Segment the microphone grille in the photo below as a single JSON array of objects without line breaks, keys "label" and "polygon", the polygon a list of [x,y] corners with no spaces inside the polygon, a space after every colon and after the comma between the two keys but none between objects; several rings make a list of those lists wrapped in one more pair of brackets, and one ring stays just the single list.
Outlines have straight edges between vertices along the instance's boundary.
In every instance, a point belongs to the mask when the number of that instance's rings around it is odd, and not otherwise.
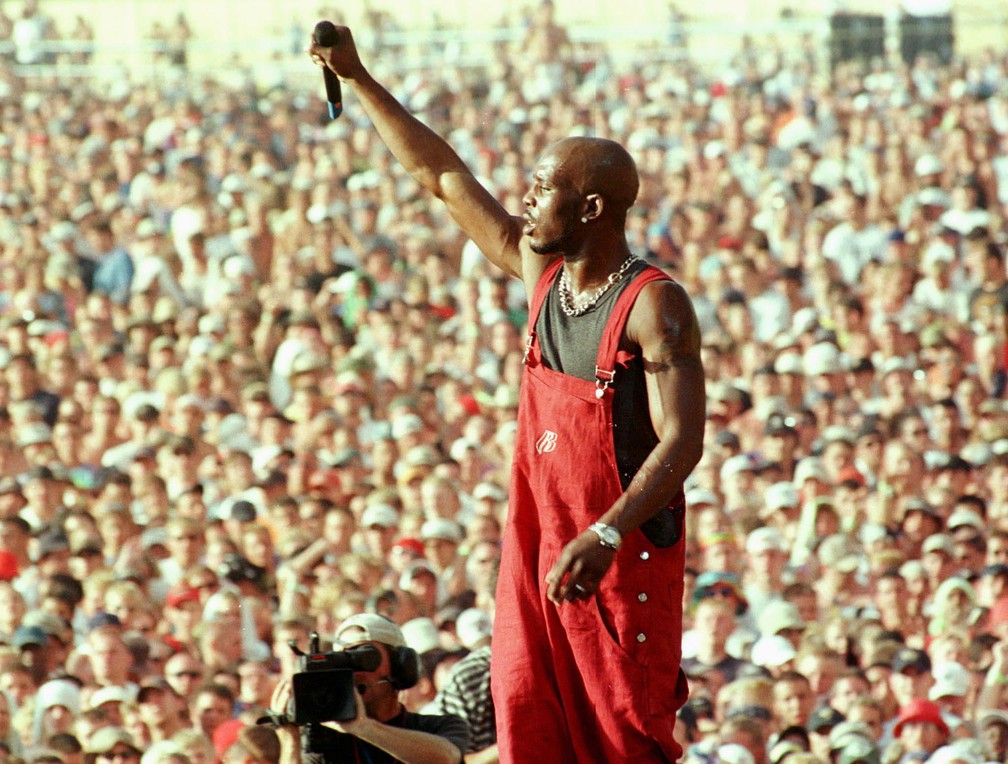
[{"label": "microphone grille", "polygon": [[335,46],[338,40],[338,32],[335,26],[331,21],[324,20],[318,22],[314,28],[313,37],[316,44],[322,47],[331,47]]}]

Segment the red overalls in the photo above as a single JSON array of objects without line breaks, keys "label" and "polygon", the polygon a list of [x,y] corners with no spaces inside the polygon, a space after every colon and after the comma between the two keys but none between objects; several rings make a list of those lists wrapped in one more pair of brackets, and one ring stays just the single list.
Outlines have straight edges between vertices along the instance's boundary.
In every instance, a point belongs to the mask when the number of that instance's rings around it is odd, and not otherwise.
[{"label": "red overalls", "polygon": [[[639,530],[628,534],[594,597],[556,607],[546,597],[545,578],[564,546],[603,514],[621,494],[613,443],[611,371],[615,368],[620,337],[634,299],[645,284],[668,277],[656,268],[645,269],[622,290],[607,323],[597,355],[598,380],[594,383],[545,368],[533,328],[561,262],[550,266],[537,285],[530,305],[527,368],[522,382],[508,520],[503,546],[492,648],[491,672],[501,763],[534,764],[676,761],[683,750],[673,738],[675,713],[688,696],[685,676],[680,672],[684,559],[682,539],[665,550],[654,547]],[[682,492],[669,503],[682,505]]]}]

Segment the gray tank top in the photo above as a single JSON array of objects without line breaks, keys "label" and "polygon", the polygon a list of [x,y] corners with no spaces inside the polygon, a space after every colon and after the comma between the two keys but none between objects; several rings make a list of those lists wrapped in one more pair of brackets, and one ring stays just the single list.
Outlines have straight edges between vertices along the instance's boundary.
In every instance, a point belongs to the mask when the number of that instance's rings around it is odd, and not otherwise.
[{"label": "gray tank top", "polygon": [[[627,285],[648,266],[640,260],[631,265],[622,281],[600,298],[599,302],[581,316],[569,317],[561,309],[557,286],[562,269],[557,273],[535,327],[545,365],[549,368],[585,380],[594,381],[596,357],[603,332],[618,298]],[[658,442],[650,420],[642,358],[638,353],[627,368],[617,367],[613,385],[613,431],[614,447],[621,485],[625,490],[647,456]]]}]

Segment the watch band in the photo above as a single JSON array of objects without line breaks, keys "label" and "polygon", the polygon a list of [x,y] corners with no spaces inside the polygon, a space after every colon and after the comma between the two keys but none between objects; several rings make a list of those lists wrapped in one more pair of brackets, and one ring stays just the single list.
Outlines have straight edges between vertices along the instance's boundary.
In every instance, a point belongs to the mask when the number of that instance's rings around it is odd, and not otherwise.
[{"label": "watch band", "polygon": [[613,526],[599,522],[591,524],[588,529],[597,535],[602,546],[617,551],[622,543],[622,535],[618,529]]}]

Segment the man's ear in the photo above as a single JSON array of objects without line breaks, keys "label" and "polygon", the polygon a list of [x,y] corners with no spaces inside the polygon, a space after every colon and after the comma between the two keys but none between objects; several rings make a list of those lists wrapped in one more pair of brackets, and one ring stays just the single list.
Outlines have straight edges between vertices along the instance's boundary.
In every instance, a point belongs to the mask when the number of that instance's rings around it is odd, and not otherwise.
[{"label": "man's ear", "polygon": [[588,194],[586,198],[584,217],[587,220],[591,220],[596,219],[601,216],[604,206],[604,199],[598,194]]}]

